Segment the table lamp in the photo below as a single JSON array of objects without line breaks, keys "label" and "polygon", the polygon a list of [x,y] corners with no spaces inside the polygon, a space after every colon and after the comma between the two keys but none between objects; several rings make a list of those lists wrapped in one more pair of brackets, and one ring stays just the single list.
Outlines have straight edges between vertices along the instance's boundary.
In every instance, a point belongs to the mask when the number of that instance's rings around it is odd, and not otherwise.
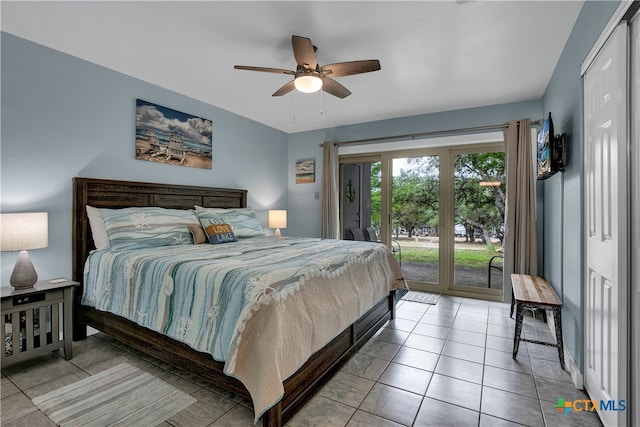
[{"label": "table lamp", "polygon": [[17,289],[31,288],[37,281],[37,274],[34,268],[27,250],[33,249],[46,248],[48,245],[48,214],[44,212],[37,213],[24,213],[0,214],[0,251],[20,251],[13,271],[10,278],[10,285]]},{"label": "table lamp", "polygon": [[281,236],[280,228],[287,228],[287,210],[269,210],[268,214],[269,218],[269,228],[276,228],[274,236],[279,237]]}]

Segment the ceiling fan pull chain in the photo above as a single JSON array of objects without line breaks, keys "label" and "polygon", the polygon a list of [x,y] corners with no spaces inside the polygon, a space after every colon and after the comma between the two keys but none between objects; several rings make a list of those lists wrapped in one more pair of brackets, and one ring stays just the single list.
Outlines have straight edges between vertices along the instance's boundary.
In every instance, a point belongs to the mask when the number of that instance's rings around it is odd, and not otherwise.
[{"label": "ceiling fan pull chain", "polygon": [[296,115],[295,117],[296,107],[296,91],[294,88],[293,93],[293,102],[292,121],[295,126],[296,120]]},{"label": "ceiling fan pull chain", "polygon": [[322,117],[323,113],[323,97],[322,90],[320,90],[320,114]]}]

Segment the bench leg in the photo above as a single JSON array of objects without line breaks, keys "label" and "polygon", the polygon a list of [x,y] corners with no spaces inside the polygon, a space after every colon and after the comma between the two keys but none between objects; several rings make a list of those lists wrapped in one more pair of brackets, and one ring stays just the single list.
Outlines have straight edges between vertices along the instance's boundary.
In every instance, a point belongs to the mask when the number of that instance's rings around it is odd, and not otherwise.
[{"label": "bench leg", "polygon": [[562,331],[561,310],[559,309],[553,310],[555,327],[556,333],[556,339],[558,350],[561,367],[564,371],[565,369],[564,355],[563,340]]},{"label": "bench leg", "polygon": [[515,303],[515,298],[513,290],[512,291],[511,301],[510,314],[510,318],[513,318],[514,307]]},{"label": "bench leg", "polygon": [[524,314],[524,307],[520,304],[516,304],[516,318],[514,338],[513,355],[513,359],[516,359],[519,347],[519,344],[522,330],[522,326]]}]

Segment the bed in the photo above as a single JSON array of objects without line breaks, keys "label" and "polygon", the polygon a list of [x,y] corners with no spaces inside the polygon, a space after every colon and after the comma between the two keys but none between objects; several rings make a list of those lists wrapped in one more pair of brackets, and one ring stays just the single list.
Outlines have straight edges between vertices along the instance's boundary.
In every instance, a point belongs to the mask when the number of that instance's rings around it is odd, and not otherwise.
[{"label": "bed", "polygon": [[[321,340],[322,347],[316,341],[314,350],[293,370],[283,375],[279,384],[282,394],[260,385],[262,380],[252,380],[242,370],[242,366],[250,366],[260,360],[255,358],[255,348],[259,348],[264,331],[256,332],[271,316],[262,317],[259,310],[248,316],[242,325],[243,338],[233,340],[241,343],[234,347],[233,364],[214,359],[210,353],[195,349],[193,345],[153,330],[127,318],[83,304],[85,269],[90,253],[95,258],[103,251],[96,251],[86,207],[114,209],[137,207],[157,207],[188,210],[198,206],[205,208],[246,208],[248,195],[245,190],[79,178],[73,178],[73,279],[81,283],[74,297],[74,340],[86,339],[86,326],[91,326],[143,352],[202,377],[223,388],[253,401],[257,420],[260,415],[264,426],[281,426],[295,414],[351,355],[359,348],[386,322],[394,317],[395,291],[387,289],[358,310],[358,318]],[[313,239],[292,239],[256,238],[259,244],[237,243],[246,245],[238,253],[250,252],[249,247],[286,246],[288,251],[310,251]],[[359,265],[360,270],[345,270],[344,278],[333,276],[328,280],[347,280],[350,273],[362,276],[364,265]],[[320,283],[321,278],[307,272],[304,276],[309,284]],[[403,281],[398,267],[393,278],[397,287]],[[249,351],[240,354],[250,355],[237,358],[236,349],[246,345]],[[345,245],[376,245],[372,243],[344,242]],[[235,248],[235,242],[223,245],[199,245]],[[267,306],[274,300],[278,298],[260,300]],[[308,336],[325,333],[314,329]],[[280,313],[285,304],[272,309]],[[279,371],[280,366],[276,369],[263,369],[264,372]],[[192,244],[191,251],[201,251]],[[294,296],[302,292],[287,291]],[[278,396],[274,401],[265,405],[274,396]],[[349,250],[358,250],[363,248],[355,246]],[[165,248],[156,250],[164,254]],[[330,244],[327,240],[319,244]]]}]

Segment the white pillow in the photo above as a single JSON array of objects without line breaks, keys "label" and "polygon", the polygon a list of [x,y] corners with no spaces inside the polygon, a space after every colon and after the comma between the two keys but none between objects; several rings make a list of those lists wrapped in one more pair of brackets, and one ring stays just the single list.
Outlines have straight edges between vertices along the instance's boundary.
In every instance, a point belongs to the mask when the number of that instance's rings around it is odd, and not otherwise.
[{"label": "white pillow", "polygon": [[91,229],[94,242],[97,250],[106,249],[110,248],[110,241],[107,233],[105,224],[100,210],[92,206],[86,205],[86,209]]}]

